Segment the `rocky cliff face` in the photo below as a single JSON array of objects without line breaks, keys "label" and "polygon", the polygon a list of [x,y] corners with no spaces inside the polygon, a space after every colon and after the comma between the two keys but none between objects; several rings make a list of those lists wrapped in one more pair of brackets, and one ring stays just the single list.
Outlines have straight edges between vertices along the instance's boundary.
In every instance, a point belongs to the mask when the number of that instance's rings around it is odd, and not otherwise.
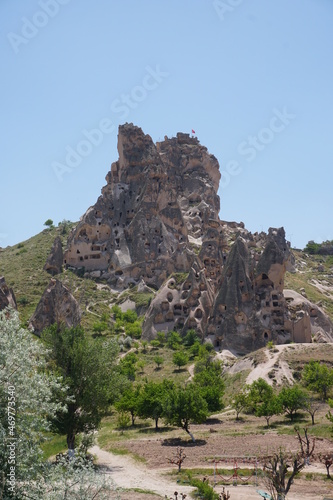
[{"label": "rocky cliff face", "polygon": [[[102,276],[118,286],[135,283],[142,278],[149,285],[158,289],[173,272],[189,272],[196,257],[195,248],[201,248],[202,257],[210,258],[218,255],[222,245],[218,218],[219,202],[217,191],[220,176],[218,162],[195,138],[190,138],[188,134],[178,134],[176,138],[167,139],[155,145],[150,136],[144,134],[141,129],[130,124],[119,126],[118,146],[119,160],[111,165],[111,171],[106,175],[107,184],[102,190],[102,194],[94,206],[90,207],[70,237],[64,259],[65,266],[83,267],[88,272],[94,272],[94,276]],[[216,274],[220,271],[214,267]]]},{"label": "rocky cliff face", "polygon": [[8,287],[3,276],[0,276],[0,310],[4,309],[7,307],[11,307],[17,310],[17,306],[15,297],[14,293],[12,289]]},{"label": "rocky cliff face", "polygon": [[55,239],[53,244],[49,255],[44,266],[44,270],[53,276],[57,274],[61,273],[62,269],[63,261],[63,253],[61,240],[59,236],[55,238]]},{"label": "rocky cliff face", "polygon": [[89,208],[69,237],[64,257],[64,265],[82,269],[86,276],[107,280],[111,285],[121,289],[144,282],[158,291],[147,312],[143,327],[143,337],[152,339],[158,331],[167,331],[175,328],[183,333],[190,328],[195,328],[203,338],[208,338],[216,347],[233,349],[238,353],[244,353],[260,347],[271,340],[277,343],[311,341],[311,328],[310,313],[306,312],[301,318],[294,314],[283,294],[285,271],[292,266],[293,257],[283,228],[276,229],[270,228],[268,233],[249,233],[242,223],[226,222],[219,219],[220,200],[217,194],[220,176],[218,161],[196,139],[180,132],[175,138],[166,138],[155,145],[150,136],[131,123],[119,127],[118,144],[119,160],[112,164],[101,194],[94,206]]},{"label": "rocky cliff face", "polygon": [[29,327],[36,335],[40,335],[44,329],[54,324],[61,325],[67,328],[75,327],[80,323],[81,315],[78,302],[76,300],[70,292],[59,280],[52,278],[45,290],[30,321]]}]

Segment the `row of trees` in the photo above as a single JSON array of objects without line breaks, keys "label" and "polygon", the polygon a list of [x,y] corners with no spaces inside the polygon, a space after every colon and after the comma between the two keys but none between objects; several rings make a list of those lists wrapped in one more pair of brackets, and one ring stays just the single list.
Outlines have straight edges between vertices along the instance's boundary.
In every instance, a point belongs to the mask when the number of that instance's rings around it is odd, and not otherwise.
[{"label": "row of trees", "polygon": [[[298,410],[304,410],[310,414],[313,426],[315,422],[315,414],[318,410],[320,406],[319,401],[304,390],[301,386],[296,384],[290,387],[284,387],[278,392],[263,379],[259,378],[250,385],[248,385],[242,390],[235,394],[232,405],[236,412],[236,418],[238,419],[241,412],[254,414],[258,417],[265,417],[268,426],[273,415],[278,415],[284,413],[293,421]],[[328,399],[329,392],[333,386],[333,369],[324,364],[315,361],[311,361],[303,368],[302,381],[303,385],[310,391],[321,397],[324,401]]]},{"label": "row of trees", "polygon": [[224,384],[221,377],[221,364],[213,361],[207,356],[200,358],[195,368],[196,372],[192,381],[184,385],[180,385],[167,379],[162,382],[147,382],[143,385],[133,385],[126,390],[115,404],[115,408],[120,412],[128,412],[131,416],[133,426],[137,417],[154,419],[156,431],[158,428],[159,420],[163,419],[165,423],[178,426],[190,435],[193,441],[195,440],[190,430],[191,422],[200,423],[204,422],[210,413],[223,409],[222,397],[224,392]]},{"label": "row of trees", "polygon": [[290,387],[284,387],[278,394],[264,379],[260,378],[250,385],[246,386],[244,390],[238,392],[233,399],[232,405],[236,412],[236,419],[238,419],[241,412],[254,414],[258,417],[265,417],[268,427],[272,416],[284,413],[293,421],[298,410],[303,409],[307,409],[311,412],[314,424],[314,415],[319,406],[306,397],[305,392],[297,385]]}]

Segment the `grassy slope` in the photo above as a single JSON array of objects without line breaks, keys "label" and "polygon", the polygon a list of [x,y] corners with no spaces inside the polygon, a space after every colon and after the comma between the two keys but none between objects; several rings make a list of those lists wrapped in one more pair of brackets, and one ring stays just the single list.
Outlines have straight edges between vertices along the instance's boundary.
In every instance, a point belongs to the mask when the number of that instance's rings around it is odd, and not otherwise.
[{"label": "grassy slope", "polygon": [[[314,279],[318,281],[323,281],[330,283],[333,287],[333,279],[326,276],[329,275],[333,275],[332,269],[333,267],[333,256],[324,256],[308,255],[299,251],[294,251],[297,266],[300,270],[300,272],[294,273],[287,272],[285,278],[285,288],[294,290],[300,293],[300,289],[304,288],[308,299],[314,303],[320,303],[324,311],[329,315],[331,320],[333,321],[333,301],[315,287],[310,281]],[[325,270],[320,273],[317,269],[319,264],[323,265]],[[304,263],[303,265],[299,264],[302,262]]]},{"label": "grassy slope", "polygon": [[[51,277],[42,269],[55,237],[59,234],[65,246],[67,235],[61,233],[60,228],[46,229],[39,234],[20,244],[0,250],[0,275],[4,275],[8,285],[13,287],[18,303],[18,308],[22,324],[26,325]],[[113,303],[122,301],[122,298],[90,280],[80,278],[71,272],[67,270],[57,277],[67,285],[79,302],[83,312],[82,323],[87,330],[91,332],[94,323],[100,320],[103,313],[110,313],[110,307]],[[297,259],[307,263],[302,269],[302,273],[291,274],[287,273],[284,287],[299,291],[304,288],[309,299],[315,302],[321,302],[327,313],[333,318],[333,302],[308,282],[313,278],[320,280],[325,274],[330,273],[330,269],[333,265],[332,258],[307,257],[301,252],[295,252]],[[172,363],[172,357],[173,351],[164,347],[158,350],[148,349],[146,353],[139,347],[138,358],[146,363],[142,373],[137,373],[137,380],[142,382],[146,379],[153,380],[159,380],[165,377],[183,382],[190,376],[186,370],[177,371]],[[116,430],[115,416],[111,416],[104,421],[100,436],[100,444],[112,446],[112,442],[118,448],[123,439]],[[235,391],[243,385],[248,372],[237,374],[226,380],[226,403]],[[57,437],[45,446],[46,455],[52,454],[62,449],[65,443],[63,438]],[[147,305],[152,296],[140,296],[135,289],[124,292],[123,298],[127,297],[135,300],[138,306],[142,303]],[[152,421],[140,422],[141,426],[133,430],[133,434],[139,437],[143,435],[153,433]],[[318,353],[314,358],[332,362],[332,353],[321,349],[318,345]],[[294,371],[300,371],[304,362],[309,359],[287,359]],[[163,367],[159,370],[155,370],[154,355],[161,355],[164,359]],[[319,260],[323,262],[325,273],[319,273],[316,269]],[[321,423],[324,430],[318,428],[318,436],[322,431],[326,435],[328,427],[323,419]],[[260,364],[260,351],[252,354]],[[289,431],[280,424],[278,432],[284,433]],[[124,439],[132,437],[132,430],[125,432]],[[169,429],[170,435],[178,435],[180,431]],[[256,419],[253,429],[247,429],[251,434],[259,424]],[[187,368],[193,361],[188,362]]]},{"label": "grassy slope", "polygon": [[[18,309],[22,325],[26,326],[52,276],[42,270],[56,235],[60,237],[65,248],[68,234],[62,234],[61,228],[46,229],[33,237],[15,246],[0,249],[0,275],[5,277],[7,285],[13,289],[18,305]],[[99,321],[103,313],[110,313],[110,306],[117,301],[130,297],[139,306],[146,306],[153,295],[148,293],[138,294],[135,289],[124,292],[122,299],[116,294],[112,294],[107,287],[98,286],[94,280],[80,278],[69,270],[65,270],[55,277],[62,281],[70,290],[79,302],[82,312],[82,324],[88,331],[92,330],[93,324]]]}]

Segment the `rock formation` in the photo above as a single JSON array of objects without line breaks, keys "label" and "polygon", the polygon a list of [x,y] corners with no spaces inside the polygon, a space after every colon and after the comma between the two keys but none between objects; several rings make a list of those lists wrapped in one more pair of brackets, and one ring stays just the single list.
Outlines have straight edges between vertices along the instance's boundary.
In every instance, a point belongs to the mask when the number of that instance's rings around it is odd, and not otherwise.
[{"label": "rock formation", "polygon": [[63,261],[63,256],[62,243],[59,236],[55,238],[55,239],[49,255],[47,259],[43,269],[53,276],[57,274],[61,273],[62,269]]},{"label": "rock formation", "polygon": [[[95,205],[90,207],[70,234],[63,261],[67,267],[78,268],[88,277],[102,279],[121,290],[127,286],[152,287],[158,291],[147,312],[143,326],[143,338],[153,339],[158,331],[178,330],[182,333],[194,327],[204,339],[208,337],[215,347],[231,349],[240,354],[259,348],[270,340],[278,343],[311,341],[310,311],[302,316],[294,314],[283,294],[285,271],[293,265],[293,257],[283,229],[270,228],[268,234],[263,232],[251,234],[242,223],[221,221],[219,217],[220,201],[217,194],[220,176],[218,160],[194,137],[179,132],[175,138],[166,138],[155,145],[150,136],[131,123],[119,127],[118,144],[119,160],[112,164],[106,178],[107,183]],[[331,327],[327,326],[322,329],[326,331]]]},{"label": "rock formation", "polygon": [[304,337],[304,332],[306,332],[307,340],[309,343],[312,337],[314,342],[333,342],[333,325],[322,309],[318,306],[312,303],[302,295],[292,290],[285,289],[283,293],[288,307],[290,322],[289,328],[292,329],[294,341],[297,342]]},{"label": "rock formation", "polygon": [[188,134],[178,134],[176,138],[168,139],[155,145],[150,137],[130,123],[119,127],[118,146],[119,160],[111,165],[111,170],[106,177],[107,183],[95,205],[89,208],[69,238],[64,260],[65,266],[83,267],[86,272],[100,271],[101,276],[120,286],[138,282],[141,278],[150,286],[159,288],[173,272],[189,272],[196,257],[195,249],[201,249],[202,255],[215,255],[220,251],[222,244],[219,232],[219,198],[216,193],[220,176],[218,162],[195,138],[190,138]]},{"label": "rock formation", "polygon": [[76,300],[70,292],[59,280],[52,278],[49,283],[41,298],[33,315],[30,320],[29,327],[36,335],[40,335],[44,328],[48,327],[56,323],[58,326],[63,325],[68,328],[77,326],[80,322],[81,316],[79,306]]},{"label": "rock formation", "polygon": [[8,287],[3,276],[0,276],[0,310],[2,310],[9,306],[17,310],[17,306],[15,297],[14,293],[12,289]]}]

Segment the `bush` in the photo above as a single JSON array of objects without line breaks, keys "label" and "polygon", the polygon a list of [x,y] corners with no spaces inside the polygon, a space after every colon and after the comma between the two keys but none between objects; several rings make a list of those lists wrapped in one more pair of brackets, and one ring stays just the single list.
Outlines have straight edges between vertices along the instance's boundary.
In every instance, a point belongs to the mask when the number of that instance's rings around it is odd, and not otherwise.
[{"label": "bush", "polygon": [[167,335],[167,346],[172,349],[176,350],[180,345],[182,343],[182,339],[180,335],[177,332],[173,331],[169,331]]},{"label": "bush", "polygon": [[206,500],[219,500],[219,496],[218,494],[214,492],[213,488],[207,483],[209,482],[198,480],[199,479],[195,479],[191,481],[191,485],[195,486],[197,489],[197,495]]},{"label": "bush", "polygon": [[191,330],[188,330],[184,338],[183,339],[183,343],[184,345],[189,347],[193,345],[196,342],[201,342],[197,333],[194,329],[189,329]]}]

